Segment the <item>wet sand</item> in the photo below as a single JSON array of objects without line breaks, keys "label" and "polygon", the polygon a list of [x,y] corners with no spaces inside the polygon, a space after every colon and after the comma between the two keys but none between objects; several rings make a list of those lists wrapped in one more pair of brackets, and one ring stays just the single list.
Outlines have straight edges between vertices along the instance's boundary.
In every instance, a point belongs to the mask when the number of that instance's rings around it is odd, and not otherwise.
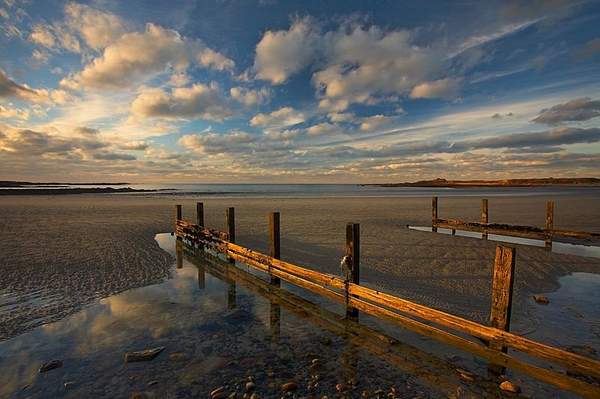
[{"label": "wet sand", "polygon": [[[161,281],[169,276],[172,257],[160,249],[154,239],[154,234],[173,230],[174,204],[184,204],[184,218],[194,219],[196,198],[173,196],[113,195],[76,195],[70,196],[5,197],[0,199],[0,274],[0,339],[7,339],[41,324],[61,318],[116,292]],[[337,273],[344,246],[346,222],[361,223],[362,268],[360,277],[364,283],[434,307],[481,321],[487,320],[491,285],[491,269],[496,243],[473,239],[408,230],[406,224],[427,226],[430,222],[430,198],[212,198],[204,200],[206,225],[224,229],[224,208],[235,206],[238,243],[264,251],[267,243],[267,213],[276,210],[282,213],[282,258],[330,273]],[[517,267],[513,331],[534,329],[529,318],[531,293],[550,292],[558,288],[558,277],[574,272],[600,273],[600,259],[551,253],[541,248],[517,245]],[[586,196],[534,197],[490,197],[490,220],[508,223],[544,225],[546,199],[556,200],[555,226],[566,229],[595,230],[600,224],[600,202],[595,193]],[[479,216],[479,198],[440,198],[439,215],[443,217],[477,220]]]}]

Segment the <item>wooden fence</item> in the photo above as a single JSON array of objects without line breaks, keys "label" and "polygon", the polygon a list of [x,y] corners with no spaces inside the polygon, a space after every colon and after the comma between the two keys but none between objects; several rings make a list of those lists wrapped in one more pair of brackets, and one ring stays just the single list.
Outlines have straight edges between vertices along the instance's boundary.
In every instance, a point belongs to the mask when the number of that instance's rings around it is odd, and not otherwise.
[{"label": "wooden fence", "polygon": [[[346,318],[357,319],[359,311],[392,322],[446,344],[453,345],[487,360],[491,363],[490,371],[502,372],[505,367],[520,371],[565,390],[571,391],[585,397],[600,397],[600,387],[570,376],[582,375],[600,379],[600,361],[563,350],[509,332],[515,262],[515,248],[497,245],[492,286],[491,327],[360,285],[360,226],[350,222],[346,227],[346,251],[341,263],[345,269],[344,277],[323,273],[280,260],[280,214],[274,213],[269,214],[270,242],[270,255],[265,254],[235,244],[235,208],[226,209],[227,232],[222,232],[183,220],[181,205],[176,205],[176,215],[175,232],[178,238],[196,247],[223,254],[232,262],[239,261],[271,276],[271,284],[277,288],[283,280],[346,305]],[[571,375],[519,360],[508,353],[508,348],[565,368]],[[197,212],[204,212],[201,203],[197,207]],[[198,214],[197,221],[203,221],[205,216]]]},{"label": "wooden fence", "polygon": [[545,246],[550,248],[554,237],[563,237],[575,239],[597,240],[600,239],[600,233],[591,232],[573,231],[554,228],[554,201],[548,201],[546,208],[546,223],[544,228],[532,226],[515,225],[494,223],[489,223],[488,200],[482,199],[481,222],[472,222],[453,219],[443,219],[438,217],[438,197],[432,197],[432,231],[437,232],[437,228],[442,228],[451,229],[453,236],[457,230],[459,230],[482,233],[482,238],[487,239],[489,234],[494,234],[524,238],[537,239],[545,241]]}]

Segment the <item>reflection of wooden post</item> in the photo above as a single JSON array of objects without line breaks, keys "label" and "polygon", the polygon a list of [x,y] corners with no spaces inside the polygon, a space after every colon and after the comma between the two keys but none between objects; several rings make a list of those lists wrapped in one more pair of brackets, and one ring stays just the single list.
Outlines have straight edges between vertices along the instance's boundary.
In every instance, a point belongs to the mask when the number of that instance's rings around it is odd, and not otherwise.
[{"label": "reflection of wooden post", "polygon": [[[233,207],[229,207],[226,211],[226,221],[228,237],[228,241],[232,243],[235,243],[235,212]],[[229,258],[230,263],[235,263],[235,260],[233,258]]]},{"label": "reflection of wooden post", "polygon": [[549,201],[547,202],[546,213],[546,230],[545,247],[547,248],[551,248],[552,246],[552,233],[553,227],[554,205],[554,201]]},{"label": "reflection of wooden post", "polygon": [[438,198],[436,197],[432,197],[432,230],[433,232],[437,232],[437,228],[438,210]]},{"label": "reflection of wooden post", "polygon": [[270,302],[270,327],[272,336],[277,337],[280,335],[280,322],[281,314],[280,305],[272,300]]},{"label": "reflection of wooden post", "polygon": [[[276,259],[280,259],[280,212],[273,212],[269,214],[269,230],[270,242],[269,246],[270,252],[270,256]],[[280,279],[277,277],[271,276],[271,284],[279,286],[280,284]]]},{"label": "reflection of wooden post", "polygon": [[201,202],[197,202],[197,225],[202,227],[205,225],[204,222],[204,210],[203,203]]},{"label": "reflection of wooden post", "polygon": [[232,281],[232,282],[229,283],[228,294],[228,310],[232,310],[236,308],[236,283]]},{"label": "reflection of wooden post", "polygon": [[176,241],[176,267],[180,270],[183,266],[183,241],[178,238]]},{"label": "reflection of wooden post", "polygon": [[[489,223],[488,204],[488,200],[486,199],[482,199],[482,206],[481,223],[483,224],[487,224]],[[487,227],[484,231],[481,238],[485,239],[488,239]]]},{"label": "reflection of wooden post", "polygon": [[[355,223],[348,223],[346,227],[346,264],[347,268],[345,277],[347,282],[356,284],[360,284],[360,225]],[[353,318],[358,318],[358,310],[354,308],[347,306],[347,316]],[[348,294],[346,291],[347,300],[348,302]]]},{"label": "reflection of wooden post", "polygon": [[175,231],[177,228],[177,222],[180,220],[182,220],[182,205],[175,205],[176,210],[175,223]]},{"label": "reflection of wooden post", "polygon": [[198,271],[198,288],[200,289],[204,289],[205,287],[205,267],[199,264],[197,265]]},{"label": "reflection of wooden post", "polygon": [[[498,245],[496,251],[493,274],[492,301],[490,316],[490,323],[492,327],[506,331],[510,331],[510,322],[514,281],[515,259],[516,259],[515,248]],[[496,342],[491,341],[489,345],[490,348],[507,353],[507,348]],[[497,366],[490,366],[489,371],[496,373],[503,373],[504,369]]]}]

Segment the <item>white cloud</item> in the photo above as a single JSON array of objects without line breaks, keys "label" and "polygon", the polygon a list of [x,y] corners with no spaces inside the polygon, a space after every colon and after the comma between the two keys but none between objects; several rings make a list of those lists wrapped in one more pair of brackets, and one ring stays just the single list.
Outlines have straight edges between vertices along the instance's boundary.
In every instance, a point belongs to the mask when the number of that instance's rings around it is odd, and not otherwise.
[{"label": "white cloud", "polygon": [[11,118],[22,120],[28,120],[30,116],[29,112],[26,110],[18,109],[20,108],[7,107],[0,105],[0,118],[12,119]]},{"label": "white cloud", "polygon": [[411,90],[410,97],[413,98],[454,98],[458,93],[460,85],[459,80],[447,78],[444,79],[422,83],[417,85]]},{"label": "white cloud", "polygon": [[266,31],[257,46],[254,67],[257,78],[269,81],[274,84],[279,84],[283,83],[292,75],[298,72],[308,65],[315,58],[317,49],[319,37],[310,19],[304,18],[295,21],[288,31]]},{"label": "white cloud", "polygon": [[205,48],[198,53],[197,58],[199,64],[205,67],[210,68],[221,71],[225,70],[232,71],[235,65],[234,61],[215,51],[209,48]]},{"label": "white cloud", "polygon": [[107,13],[88,6],[75,3],[70,3],[65,6],[66,24],[72,31],[78,32],[85,42],[89,47],[96,50],[104,48],[115,41],[126,32],[124,22],[117,16],[111,13]]},{"label": "white cloud", "polygon": [[277,129],[295,125],[304,122],[305,118],[304,114],[290,107],[283,107],[268,114],[260,113],[254,116],[250,121],[250,126],[260,126],[269,129]]},{"label": "white cloud", "polygon": [[233,99],[247,106],[254,106],[263,103],[268,100],[271,95],[270,90],[266,88],[262,88],[258,90],[253,90],[241,87],[234,87],[230,89],[230,94]]},{"label": "white cloud", "polygon": [[40,25],[35,25],[30,35],[30,40],[34,43],[48,48],[52,48],[56,45],[56,41],[54,35],[47,26]]},{"label": "white cloud", "polygon": [[179,139],[178,143],[184,147],[195,152],[206,154],[215,154],[228,153],[242,151],[247,148],[249,144],[254,142],[256,138],[245,132],[235,131],[224,134],[220,134],[212,132],[200,135],[198,134],[184,136]]},{"label": "white cloud", "polygon": [[146,89],[134,100],[131,106],[131,110],[133,114],[139,117],[156,117],[177,119],[178,118],[196,118],[221,121],[231,115],[231,111],[225,99],[222,95],[217,85],[213,83],[209,86],[197,83],[188,88],[175,88],[170,93],[166,92],[161,89]]},{"label": "white cloud", "polygon": [[39,24],[34,26],[32,31],[29,36],[29,40],[36,44],[49,49],[57,50],[64,49],[76,53],[81,52],[81,46],[79,41],[77,38],[67,27],[60,24],[50,25],[45,25]]},{"label": "white cloud", "polygon": [[325,122],[316,125],[310,126],[307,130],[308,135],[313,136],[318,136],[332,134],[340,131],[340,127],[338,125]]},{"label": "white cloud", "polygon": [[371,116],[362,118],[360,123],[359,128],[362,131],[371,131],[388,126],[396,120],[396,117],[386,116],[380,114]]},{"label": "white cloud", "polygon": [[[92,61],[80,72],[60,82],[65,87],[75,89],[86,88],[117,89],[129,86],[171,68],[178,72],[184,72],[194,59],[194,55],[208,54],[209,50],[196,41],[187,40],[176,31],[163,28],[152,23],[148,23],[144,32],[133,32],[124,34],[116,41],[105,48],[102,55]],[[220,70],[226,67],[228,63],[214,51],[210,50],[211,56],[201,61],[202,65]]]}]

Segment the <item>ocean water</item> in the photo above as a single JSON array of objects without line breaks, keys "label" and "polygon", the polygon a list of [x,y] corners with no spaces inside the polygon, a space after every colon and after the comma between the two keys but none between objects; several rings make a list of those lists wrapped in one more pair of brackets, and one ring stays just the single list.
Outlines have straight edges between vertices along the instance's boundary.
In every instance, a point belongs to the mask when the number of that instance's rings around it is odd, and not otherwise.
[{"label": "ocean water", "polygon": [[[525,187],[505,188],[501,187],[493,188],[431,188],[409,187],[388,187],[368,186],[353,184],[132,184],[127,186],[137,189],[157,189],[163,191],[151,195],[188,195],[226,197],[271,197],[294,198],[329,197],[414,197],[447,196],[470,196],[477,197],[484,196],[493,197],[516,196],[546,196],[569,195],[596,195],[600,194],[600,188],[587,187]],[[139,195],[148,195],[146,192]]]}]

